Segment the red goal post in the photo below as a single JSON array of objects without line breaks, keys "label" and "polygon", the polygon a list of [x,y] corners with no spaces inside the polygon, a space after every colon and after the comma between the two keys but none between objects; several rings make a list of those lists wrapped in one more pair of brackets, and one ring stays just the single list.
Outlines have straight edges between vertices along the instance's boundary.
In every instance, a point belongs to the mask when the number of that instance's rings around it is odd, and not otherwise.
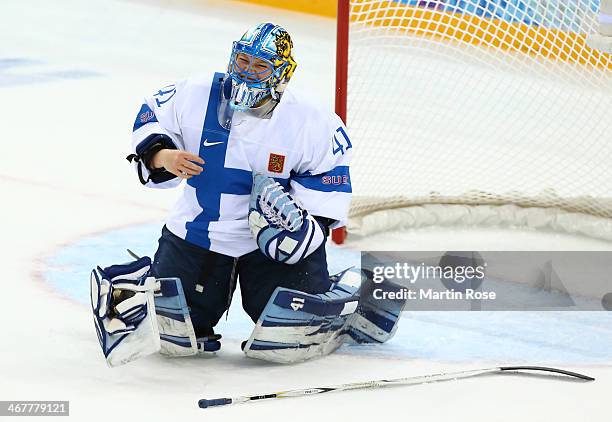
[{"label": "red goal post", "polygon": [[[336,61],[335,102],[335,112],[347,125],[347,88],[349,25],[349,19],[350,0],[338,0],[337,28],[336,47]],[[346,228],[342,227],[332,230],[332,239],[335,243],[340,244],[344,243],[346,236]]]}]

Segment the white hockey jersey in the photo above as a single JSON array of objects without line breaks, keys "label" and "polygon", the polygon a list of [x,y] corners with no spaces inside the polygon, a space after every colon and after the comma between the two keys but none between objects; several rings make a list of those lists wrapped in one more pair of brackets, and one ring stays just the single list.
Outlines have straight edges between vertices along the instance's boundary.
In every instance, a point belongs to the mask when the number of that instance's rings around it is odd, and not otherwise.
[{"label": "white hockey jersey", "polygon": [[[337,220],[336,226],[345,224],[352,191],[349,171],[352,145],[341,119],[332,112],[310,102],[290,90],[286,90],[270,119],[262,119],[238,112],[234,114],[230,131],[224,129],[218,122],[218,103],[223,74],[217,72],[213,78],[193,78],[163,88],[145,100],[134,124],[132,146],[134,152],[141,148],[144,141],[152,134],[164,134],[170,137],[177,148],[199,155],[205,161],[203,173],[190,178],[184,185],[182,194],[167,218],[166,225],[171,232],[193,244],[226,255],[237,257],[257,249],[257,245],[250,232],[247,218],[253,171],[260,172],[277,180],[313,215]],[[154,188],[177,187],[183,179],[176,178],[157,184],[150,180],[148,170],[141,164],[137,163],[146,186]]]}]

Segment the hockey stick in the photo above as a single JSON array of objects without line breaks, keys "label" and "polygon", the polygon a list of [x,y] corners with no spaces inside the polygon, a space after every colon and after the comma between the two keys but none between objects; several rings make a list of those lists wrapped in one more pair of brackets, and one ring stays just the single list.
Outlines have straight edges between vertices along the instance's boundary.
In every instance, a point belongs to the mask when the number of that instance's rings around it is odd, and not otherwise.
[{"label": "hockey stick", "polygon": [[210,407],[245,403],[260,400],[280,398],[297,397],[339,391],[346,391],[360,389],[379,388],[394,385],[413,385],[467,378],[485,374],[500,373],[508,371],[540,371],[550,373],[555,373],[580,379],[586,381],[593,381],[594,378],[581,374],[560,369],[555,368],[532,366],[507,366],[447,373],[435,374],[403,378],[352,383],[318,388],[297,389],[261,395],[249,396],[241,396],[232,398],[204,399],[199,400],[198,404],[200,408],[206,408]]}]

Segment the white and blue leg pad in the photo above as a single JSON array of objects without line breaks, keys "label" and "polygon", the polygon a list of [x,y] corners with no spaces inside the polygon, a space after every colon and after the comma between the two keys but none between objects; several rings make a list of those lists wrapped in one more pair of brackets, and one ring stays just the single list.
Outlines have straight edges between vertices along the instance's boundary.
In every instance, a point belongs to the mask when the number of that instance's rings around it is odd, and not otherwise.
[{"label": "white and blue leg pad", "polygon": [[109,366],[118,366],[156,352],[169,356],[186,356],[198,353],[198,347],[180,279],[176,278],[162,278],[158,279],[149,276],[151,261],[149,257],[144,257],[130,263],[111,266],[103,269],[98,267],[92,271],[90,279],[92,308],[97,335],[105,357]]},{"label": "white and blue leg pad", "polygon": [[261,251],[271,259],[288,264],[295,264],[314,252],[326,239],[322,227],[276,180],[255,172],[253,179],[253,186],[250,200],[249,213],[249,225]]},{"label": "white and blue leg pad", "polygon": [[[330,277],[332,285],[329,291],[323,294],[312,295],[284,288],[277,288],[267,304],[244,348],[245,354],[249,357],[280,363],[294,363],[326,355],[333,352],[344,343],[382,343],[391,339],[397,330],[397,325],[406,300],[387,300],[381,301],[374,299],[371,293],[371,287],[367,282],[362,284],[362,276],[359,272],[349,269]],[[391,284],[385,287],[387,291],[402,287]]]},{"label": "white and blue leg pad", "polygon": [[158,328],[155,316],[153,293],[157,286],[155,278],[148,276],[151,263],[150,258],[146,257],[125,265],[114,265],[103,269],[98,267],[93,270],[90,277],[91,302],[97,335],[105,357],[109,366],[117,366],[158,351],[160,347],[160,341]]},{"label": "white and blue leg pad", "polygon": [[163,355],[173,357],[195,355],[198,351],[198,346],[181,282],[179,278],[161,278],[156,280],[159,282],[159,289],[155,293],[154,300],[156,317],[159,330],[159,336],[161,341],[160,352]]},{"label": "white and blue leg pad", "polygon": [[357,308],[359,299],[358,290],[361,275],[352,271],[344,271],[342,283],[334,283],[328,292],[314,295],[284,288],[277,288],[267,304],[244,348],[245,354],[249,357],[280,363],[294,363],[326,355],[336,350],[341,344],[350,339],[345,324]]},{"label": "white and blue leg pad", "polygon": [[[397,329],[399,320],[407,299],[376,299],[373,293],[373,289],[382,289],[387,292],[394,292],[399,293],[402,289],[402,287],[385,279],[383,284],[374,285],[372,278],[364,275],[360,290],[360,296],[359,305],[355,313],[347,323],[347,329],[352,340],[357,343],[383,343],[391,339],[394,335]],[[402,297],[399,294],[391,297]]]}]

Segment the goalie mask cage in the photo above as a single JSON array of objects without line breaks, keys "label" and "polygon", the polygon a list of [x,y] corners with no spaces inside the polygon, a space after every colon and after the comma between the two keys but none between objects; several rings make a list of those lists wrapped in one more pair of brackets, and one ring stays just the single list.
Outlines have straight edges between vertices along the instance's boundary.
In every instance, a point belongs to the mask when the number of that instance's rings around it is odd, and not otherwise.
[{"label": "goalie mask cage", "polygon": [[[385,230],[433,225],[506,225],[551,229],[612,240],[612,60],[609,54],[590,49],[584,39],[597,30],[599,1],[579,0],[471,0],[397,1],[339,0],[336,89],[336,112],[346,121],[355,151],[351,172],[354,195],[347,230],[363,235]],[[343,241],[342,232],[334,231],[335,241]]]}]

